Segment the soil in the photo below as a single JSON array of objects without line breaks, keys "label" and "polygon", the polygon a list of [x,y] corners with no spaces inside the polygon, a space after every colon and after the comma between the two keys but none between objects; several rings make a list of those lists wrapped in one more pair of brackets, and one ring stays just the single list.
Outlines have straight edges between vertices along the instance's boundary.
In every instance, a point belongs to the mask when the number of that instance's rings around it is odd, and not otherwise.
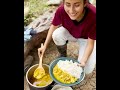
[{"label": "soil", "polygon": [[[73,89],[74,90],[96,90],[96,67],[93,72],[89,75],[89,78],[85,78],[81,83],[72,87]],[[55,45],[53,41],[52,41],[49,46],[45,53],[44,57],[43,58],[43,62],[44,64],[48,64],[49,65],[51,61],[53,61],[59,54]],[[78,49],[79,47],[77,42],[69,42],[67,46],[68,47],[67,52],[67,56],[70,57],[71,57],[77,60],[78,54]],[[35,48],[31,53],[34,58],[34,60],[31,66],[35,64],[38,64],[39,59],[37,55],[37,48],[41,46],[39,46]],[[24,78],[24,90],[30,90],[25,78],[25,75]]]}]

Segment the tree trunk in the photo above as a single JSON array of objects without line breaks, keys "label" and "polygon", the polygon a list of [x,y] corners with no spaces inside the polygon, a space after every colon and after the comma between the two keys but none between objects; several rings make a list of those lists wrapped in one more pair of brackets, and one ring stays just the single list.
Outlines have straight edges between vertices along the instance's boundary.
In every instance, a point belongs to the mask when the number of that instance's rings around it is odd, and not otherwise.
[{"label": "tree trunk", "polygon": [[25,60],[29,53],[34,47],[37,47],[42,44],[40,43],[44,43],[45,40],[47,35],[48,30],[44,30],[46,31],[43,31],[39,33],[35,34],[37,35],[32,36],[31,40],[27,42],[24,43],[24,60]]}]

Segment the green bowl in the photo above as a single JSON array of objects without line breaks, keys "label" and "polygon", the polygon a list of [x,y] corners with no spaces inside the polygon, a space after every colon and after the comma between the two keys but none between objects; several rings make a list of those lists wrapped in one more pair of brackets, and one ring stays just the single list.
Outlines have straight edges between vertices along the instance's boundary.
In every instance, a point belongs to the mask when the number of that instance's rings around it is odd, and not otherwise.
[{"label": "green bowl", "polygon": [[62,58],[58,58],[51,62],[49,70],[50,74],[50,75],[53,80],[54,81],[59,84],[65,86],[73,86],[79,84],[80,84],[80,83],[84,78],[85,77],[84,68],[83,71],[81,74],[80,78],[75,82],[70,84],[66,84],[59,81],[54,77],[53,73],[53,69],[58,62],[60,60],[64,60],[62,61],[69,60],[69,61],[72,60],[74,62],[78,62],[78,61],[72,58],[64,57],[60,57]]}]

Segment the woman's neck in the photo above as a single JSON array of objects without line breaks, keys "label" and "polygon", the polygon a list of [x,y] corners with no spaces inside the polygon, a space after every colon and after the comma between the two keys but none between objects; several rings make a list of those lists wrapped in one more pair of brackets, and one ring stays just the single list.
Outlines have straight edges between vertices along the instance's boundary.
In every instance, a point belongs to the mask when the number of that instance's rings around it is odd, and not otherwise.
[{"label": "woman's neck", "polygon": [[87,9],[84,9],[82,14],[78,20],[75,21],[80,22],[83,18],[85,14],[86,10]]}]

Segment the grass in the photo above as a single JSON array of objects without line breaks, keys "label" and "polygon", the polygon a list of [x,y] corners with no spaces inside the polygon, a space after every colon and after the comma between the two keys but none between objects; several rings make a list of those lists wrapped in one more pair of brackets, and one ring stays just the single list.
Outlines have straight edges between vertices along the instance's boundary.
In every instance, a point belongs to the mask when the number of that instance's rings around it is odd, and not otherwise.
[{"label": "grass", "polygon": [[49,9],[49,6],[46,5],[46,2],[49,0],[25,0],[24,3],[24,7],[29,7],[30,10],[28,16],[24,18],[24,26],[26,26],[36,18],[43,13],[48,9]]}]

